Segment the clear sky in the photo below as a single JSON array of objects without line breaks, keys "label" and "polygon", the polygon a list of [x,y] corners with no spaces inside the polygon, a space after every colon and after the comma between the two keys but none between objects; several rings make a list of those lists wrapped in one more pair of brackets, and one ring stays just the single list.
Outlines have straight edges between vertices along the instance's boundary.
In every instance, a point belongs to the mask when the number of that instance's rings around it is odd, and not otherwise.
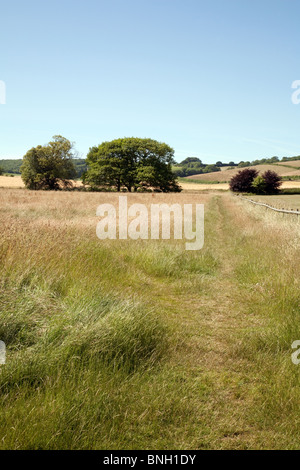
[{"label": "clear sky", "polygon": [[300,106],[292,103],[292,82],[300,79],[299,53],[300,49],[300,0],[20,0],[0,1],[0,80],[6,82],[6,104],[0,104],[0,158],[21,158],[31,147],[48,142],[54,134],[60,134],[75,142],[77,150],[85,157],[89,147],[120,137],[148,137],[165,142],[174,148],[177,162],[188,156],[197,156],[205,162],[252,160],[265,157],[300,155]]}]

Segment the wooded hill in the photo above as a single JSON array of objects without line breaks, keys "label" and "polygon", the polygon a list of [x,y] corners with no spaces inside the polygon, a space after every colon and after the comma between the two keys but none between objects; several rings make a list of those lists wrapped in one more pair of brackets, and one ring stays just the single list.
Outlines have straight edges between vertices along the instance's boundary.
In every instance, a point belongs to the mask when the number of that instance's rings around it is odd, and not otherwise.
[{"label": "wooded hill", "polygon": [[[21,174],[20,168],[22,164],[23,160],[21,159],[1,159],[0,162],[0,168],[2,168],[3,172],[3,173],[14,174]],[[75,159],[73,160],[76,170],[76,177],[79,178],[81,177],[83,173],[87,170],[86,160],[84,159]]]}]

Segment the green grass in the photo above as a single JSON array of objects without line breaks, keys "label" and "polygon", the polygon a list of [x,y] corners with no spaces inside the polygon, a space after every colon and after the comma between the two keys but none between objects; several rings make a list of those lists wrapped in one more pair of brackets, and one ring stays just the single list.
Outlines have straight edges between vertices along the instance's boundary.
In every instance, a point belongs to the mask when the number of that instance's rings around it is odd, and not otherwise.
[{"label": "green grass", "polygon": [[281,193],[287,195],[300,194],[300,188],[283,188],[285,189],[281,189]]},{"label": "green grass", "polygon": [[[280,178],[284,181],[299,181],[300,179],[300,175],[291,175],[289,176],[283,176]],[[296,168],[294,167],[292,168],[297,170],[300,168]]]},{"label": "green grass", "polygon": [[228,181],[221,181],[223,182],[217,181],[212,181],[196,179],[193,179],[189,177],[179,177],[178,180],[180,182],[189,183],[206,184],[210,184],[214,185],[217,184],[221,184],[228,183]]}]

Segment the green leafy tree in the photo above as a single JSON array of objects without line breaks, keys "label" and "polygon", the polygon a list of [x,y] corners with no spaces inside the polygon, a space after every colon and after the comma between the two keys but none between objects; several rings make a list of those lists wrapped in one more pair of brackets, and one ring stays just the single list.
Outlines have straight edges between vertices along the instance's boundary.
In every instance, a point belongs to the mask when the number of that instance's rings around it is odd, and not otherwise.
[{"label": "green leafy tree", "polygon": [[181,166],[188,166],[192,163],[196,163],[198,167],[202,165],[202,161],[197,157],[188,157],[179,164]]},{"label": "green leafy tree", "polygon": [[241,161],[238,165],[238,167],[243,168],[243,167],[247,167],[251,165],[249,161],[243,162],[245,161]]},{"label": "green leafy tree", "polygon": [[252,185],[253,189],[254,192],[258,194],[264,194],[266,191],[266,182],[262,175],[259,174],[253,181]]},{"label": "green leafy tree", "polygon": [[[185,167],[173,167],[172,172],[174,173],[175,177],[186,177],[188,169]],[[193,174],[195,173],[193,172],[195,171],[191,170]]]},{"label": "green leafy tree", "polygon": [[138,190],[139,188],[144,189],[151,188],[155,190],[165,192],[180,191],[181,189],[176,180],[176,176],[172,171],[172,166],[174,163],[174,150],[166,144],[151,139],[129,138],[123,138],[100,144],[98,147],[92,147],[87,156],[87,161],[88,169],[83,178],[84,183],[95,189],[99,189],[105,187],[114,187],[119,192],[122,187],[126,187],[129,192]]},{"label": "green leafy tree", "polygon": [[72,160],[73,156],[73,144],[67,139],[59,135],[53,137],[53,140],[44,146],[40,145],[28,151],[23,158],[23,162],[21,168],[21,175],[25,185],[29,189],[43,189],[56,190],[65,187],[71,187],[73,183],[69,180],[77,174]]},{"label": "green leafy tree", "polygon": [[4,172],[2,167],[0,167],[0,175],[3,175],[3,171]]}]

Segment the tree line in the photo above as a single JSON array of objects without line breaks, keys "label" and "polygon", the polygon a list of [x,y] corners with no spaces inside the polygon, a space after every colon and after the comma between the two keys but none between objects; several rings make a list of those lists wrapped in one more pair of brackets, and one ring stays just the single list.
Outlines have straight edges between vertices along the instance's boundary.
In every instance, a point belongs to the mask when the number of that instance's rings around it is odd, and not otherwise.
[{"label": "tree line", "polygon": [[179,177],[185,177],[194,175],[198,174],[209,173],[213,172],[220,171],[220,167],[216,165],[219,164],[224,165],[220,162],[217,162],[215,166],[214,164],[204,164],[199,158],[195,157],[189,157],[179,163],[174,165],[173,170],[174,174]]},{"label": "tree line", "polygon": [[[163,192],[178,192],[182,190],[177,181],[176,176],[172,171],[172,166],[175,162],[174,157],[174,150],[166,144],[152,139],[128,138],[114,140],[110,142],[104,142],[98,146],[90,148],[86,161],[87,169],[82,175],[83,185],[92,190],[98,190],[113,189],[117,191],[125,190],[129,191],[152,190]],[[74,156],[73,145],[69,140],[61,136],[54,136],[52,141],[43,146],[40,145],[29,150],[24,157],[21,167],[21,175],[26,187],[33,190],[44,189],[54,190],[72,187],[72,180],[75,176]]]},{"label": "tree line", "polygon": [[[4,172],[20,173],[27,189],[48,189],[53,190],[71,188],[73,179],[81,177],[84,187],[91,190],[144,191],[179,192],[181,188],[178,183],[177,177],[219,171],[222,166],[237,167],[251,166],[266,163],[273,164],[279,162],[279,158],[275,157],[247,162],[241,161],[238,165],[233,162],[225,163],[217,161],[215,165],[205,165],[198,157],[188,157],[179,164],[174,161],[174,150],[166,144],[152,139],[130,138],[115,139],[90,148],[86,159],[78,159],[74,150],[74,144],[64,137],[57,135],[46,145],[40,145],[29,150],[22,160],[0,160],[0,175]],[[234,176],[230,182],[230,187],[233,191],[267,193],[276,192],[280,186],[281,180],[275,172],[265,172],[262,176],[254,169],[248,168]],[[300,157],[283,157],[282,161],[296,160]]]},{"label": "tree line", "polygon": [[[2,174],[22,175],[21,174],[21,168],[23,161],[23,159],[1,159],[0,162],[0,172],[2,169]],[[73,163],[75,168],[75,172],[76,172],[75,178],[79,178],[78,179],[82,177],[83,173],[87,171],[87,168],[86,159],[73,156]]]}]

